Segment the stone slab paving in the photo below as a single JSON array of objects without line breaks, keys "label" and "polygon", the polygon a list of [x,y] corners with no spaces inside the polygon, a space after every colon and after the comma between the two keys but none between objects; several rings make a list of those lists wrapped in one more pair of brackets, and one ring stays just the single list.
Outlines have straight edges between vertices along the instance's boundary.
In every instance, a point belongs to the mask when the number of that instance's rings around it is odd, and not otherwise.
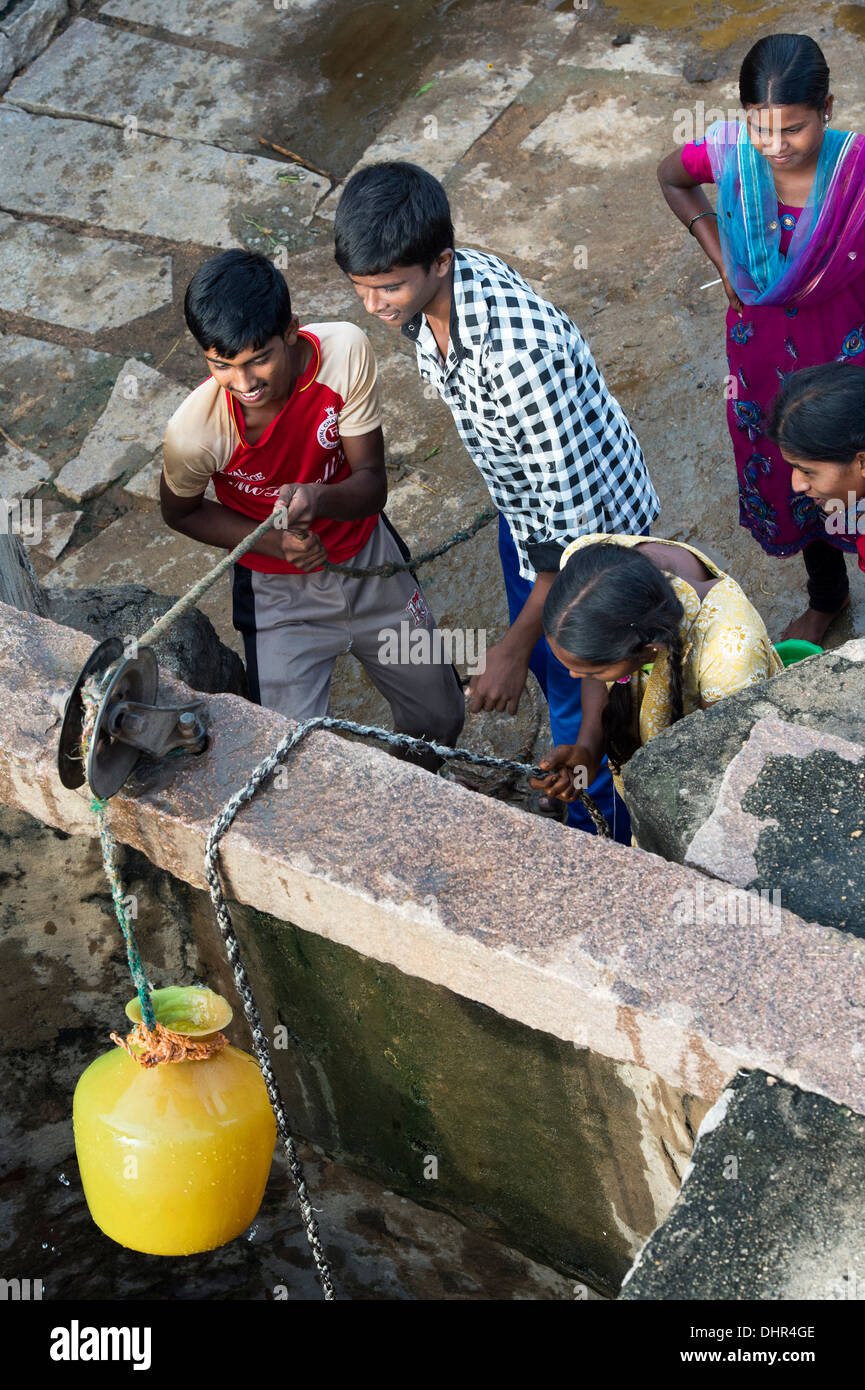
[{"label": "stone slab paving", "polygon": [[644,34],[634,34],[628,44],[612,46],[608,37],[597,37],[588,42],[579,42],[576,55],[561,58],[559,63],[568,64],[579,63],[583,68],[610,71],[631,72],[679,77],[682,71],[681,58],[677,52],[678,45],[666,38],[662,40],[655,36]]},{"label": "stone slab paving", "polygon": [[60,493],[78,502],[97,496],[112,482],[131,469],[136,471],[149,462],[161,443],[165,428],[171,416],[188,395],[187,390],[135,359],[129,359],[123,366],[104,412],[86,439],[79,454],[62,468],[54,482]]},{"label": "stone slab paving", "polygon": [[15,443],[43,457],[56,469],[79,451],[84,438],[102,411],[114,385],[122,359],[116,355],[59,345],[20,335],[0,332],[0,426]]},{"label": "stone slab paving", "polygon": [[69,542],[75,527],[84,512],[66,508],[54,498],[37,499],[39,509],[38,544],[28,545],[28,556],[36,573],[40,578],[53,567]]},{"label": "stone slab paving", "polygon": [[657,138],[655,127],[663,124],[663,117],[638,110],[625,96],[609,98],[599,103],[578,93],[569,96],[561,109],[552,113],[522,141],[521,148],[564,157],[578,165],[608,167],[611,161],[619,164],[657,155]]},{"label": "stone slab paving", "polygon": [[69,12],[69,0],[30,0],[30,3],[18,4],[0,20],[0,34],[7,38],[13,51],[16,67],[23,67],[46,48],[56,30]]},{"label": "stone slab paving", "polygon": [[[381,160],[403,160],[419,164],[440,179],[501,114],[532,79],[532,70],[527,64],[501,65],[472,57],[450,70],[436,72],[430,79],[431,87],[403,105],[364,153],[351,172]],[[321,216],[333,217],[341,190],[336,189],[324,199],[318,210]]]},{"label": "stone slab paving", "polygon": [[0,437],[0,498],[8,500],[25,496],[50,480],[52,473],[51,465],[44,459],[26,449],[16,448]]},{"label": "stone slab paving", "polygon": [[135,496],[158,502],[160,492],[160,480],[163,461],[160,448],[150,461],[124,484],[125,490]]},{"label": "stone slab paving", "polygon": [[[156,593],[176,598],[180,596],[224,557],[225,552],[195,542],[168,528],[158,510],[129,512],[110,524],[86,545],[61,561],[42,580],[46,586],[56,588],[142,584]],[[196,605],[211,620],[221,640],[239,654],[243,652],[242,642],[231,623],[231,576],[224,576]]]},{"label": "stone slab paving", "polygon": [[0,212],[0,309],[88,332],[112,329],[172,302],[171,257],[153,256],[126,242],[77,236],[60,228],[19,221]]},{"label": "stone slab paving", "polygon": [[65,217],[104,228],[223,248],[247,241],[252,218],[272,229],[277,239],[290,244],[294,229],[309,224],[315,204],[330,185],[320,176],[261,157],[231,154],[212,146],[138,133],[132,139],[122,130],[79,120],[61,120],[0,106],[0,143],[4,152],[0,171],[0,207],[13,212]]},{"label": "stone slab paving", "polygon": [[0,32],[0,93],[4,92],[11,82],[18,65],[15,56],[15,52],[12,44],[8,37]]},{"label": "stone slab paving", "polygon": [[216,39],[222,44],[269,55],[288,30],[295,30],[324,7],[320,0],[211,0],[204,7],[199,0],[110,0],[100,7],[100,14],[117,17],[139,25],[158,27],[169,32],[191,38]]},{"label": "stone slab paving", "polygon": [[158,41],[79,18],[9,87],[6,100],[32,111],[108,123],[153,134],[212,143],[234,151],[257,151],[259,132],[285,129],[292,112],[315,97],[316,87],[302,72],[247,59],[228,58]]}]

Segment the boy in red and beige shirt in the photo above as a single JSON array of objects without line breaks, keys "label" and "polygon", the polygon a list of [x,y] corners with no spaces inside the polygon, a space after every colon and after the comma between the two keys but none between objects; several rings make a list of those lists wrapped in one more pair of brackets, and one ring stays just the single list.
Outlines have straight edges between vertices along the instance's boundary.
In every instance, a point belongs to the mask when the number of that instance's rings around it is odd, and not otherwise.
[{"label": "boy in red and beige shirt", "polygon": [[[243,636],[251,695],[257,701],[299,720],[327,712],[335,656],[351,651],[389,702],[397,730],[454,746],[464,721],[465,699],[453,665],[391,661],[395,645],[383,639],[404,624],[434,632],[434,620],[412,573],[355,578],[323,568],[325,562],[367,568],[407,559],[408,552],[383,512],[387,489],[375,360],[366,335],[352,323],[298,325],[283,276],[264,256],[232,249],[207,260],[192,279],[184,301],[187,325],[203,350],[211,376],[193,391],[170,420],[165,435],[160,500],[167,525],[207,545],[232,549],[281,502],[287,505],[286,527],[272,530],[233,567],[233,623]],[[424,756],[424,765],[434,768],[438,760]],[[215,501],[204,495],[212,482]]]}]

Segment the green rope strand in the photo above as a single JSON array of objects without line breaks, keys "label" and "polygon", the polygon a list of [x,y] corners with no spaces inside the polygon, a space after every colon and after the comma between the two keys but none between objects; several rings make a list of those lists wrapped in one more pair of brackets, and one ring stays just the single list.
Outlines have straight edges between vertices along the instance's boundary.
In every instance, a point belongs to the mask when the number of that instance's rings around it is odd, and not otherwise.
[{"label": "green rope strand", "polygon": [[93,797],[89,805],[98,823],[103,862],[117,918],[125,941],[128,964],[140,1003],[143,1022],[149,1030],[155,1029],[156,1021],[149,988],[145,976],[131,920],[126,907],[126,902],[117,862],[118,844],[108,824],[106,812],[108,804],[106,799]]},{"label": "green rope strand", "polygon": [[[108,800],[93,796],[89,806],[97,822],[104,866],[116,914],[124,939],[129,968],[141,1007],[142,1020],[147,1028],[153,1030],[156,1024],[155,1015],[131,920],[128,914],[118,866],[118,844],[108,824],[107,815]],[[83,686],[81,693],[84,714],[81,738],[81,756],[85,769],[101,698],[101,690],[98,682]]]}]

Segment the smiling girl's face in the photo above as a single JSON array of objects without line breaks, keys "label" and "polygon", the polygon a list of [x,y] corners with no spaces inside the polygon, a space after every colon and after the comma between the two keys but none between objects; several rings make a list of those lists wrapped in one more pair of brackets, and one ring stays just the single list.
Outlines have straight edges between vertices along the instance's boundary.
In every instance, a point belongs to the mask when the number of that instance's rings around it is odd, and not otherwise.
[{"label": "smiling girl's face", "polygon": [[830,461],[800,460],[782,449],[782,457],[792,467],[791,486],[795,493],[809,496],[826,510],[826,503],[835,502],[847,507],[849,494],[854,494],[857,501],[865,495],[865,451],[857,453],[852,462],[846,465]]},{"label": "smiling girl's face", "polygon": [[802,171],[815,164],[818,158],[827,122],[825,118],[831,119],[833,99],[830,94],[824,111],[801,105],[777,106],[750,106],[745,110],[750,140],[757,152],[767,159],[772,168],[781,171]]}]

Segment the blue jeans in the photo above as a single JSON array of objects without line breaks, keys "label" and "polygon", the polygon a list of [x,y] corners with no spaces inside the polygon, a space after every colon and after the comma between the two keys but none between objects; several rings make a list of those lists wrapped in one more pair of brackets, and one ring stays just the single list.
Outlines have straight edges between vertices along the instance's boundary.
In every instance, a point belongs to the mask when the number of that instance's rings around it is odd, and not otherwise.
[{"label": "blue jeans", "polygon": [[[549,705],[551,729],[554,744],[577,744],[581,722],[581,681],[573,678],[553,654],[543,636],[533,650],[529,665],[539,682]],[[528,598],[533,584],[520,575],[517,551],[505,516],[499,515],[499,552],[507,594],[510,622],[514,622]],[[624,844],[631,845],[631,829],[629,816],[624,803],[615,791],[605,756],[598,775],[588,790],[607,820],[615,839]],[[575,801],[568,807],[568,825],[596,834],[593,824],[581,802]]]}]

